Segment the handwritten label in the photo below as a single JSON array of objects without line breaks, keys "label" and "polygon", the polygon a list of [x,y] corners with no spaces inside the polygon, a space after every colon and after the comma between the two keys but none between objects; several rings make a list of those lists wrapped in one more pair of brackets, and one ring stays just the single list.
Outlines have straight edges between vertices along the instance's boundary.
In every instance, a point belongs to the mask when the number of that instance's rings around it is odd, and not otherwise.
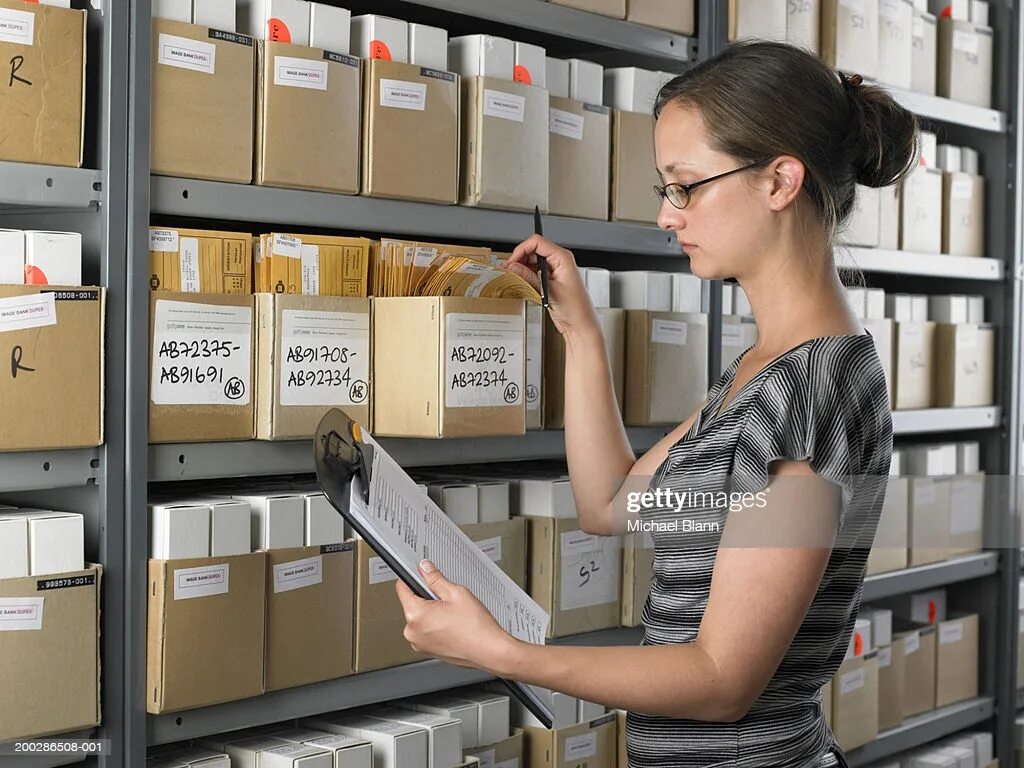
[{"label": "handwritten label", "polygon": [[321,584],[323,577],[323,559],[321,555],[309,558],[280,564],[274,566],[274,588],[275,594]]},{"label": "handwritten label", "polygon": [[4,8],[0,8],[0,42],[32,46],[34,41],[34,25],[35,17],[33,13]]},{"label": "handwritten label", "polygon": [[282,315],[282,334],[280,358],[280,402],[286,406],[358,405],[367,402],[369,394],[369,316],[362,313],[301,310],[283,310]]},{"label": "handwritten label", "polygon": [[417,246],[414,251],[413,266],[420,268],[428,267],[438,256],[438,249],[433,247]]},{"label": "handwritten label", "polygon": [[251,399],[252,307],[222,306],[164,300],[157,300],[154,324],[151,379],[151,401],[158,405],[248,405]]},{"label": "handwritten label", "polygon": [[227,594],[229,590],[229,573],[230,565],[226,563],[210,566],[204,566],[177,570],[173,571],[174,595],[174,600],[190,599],[223,594]]},{"label": "handwritten label", "polygon": [[212,44],[172,35],[161,33],[158,39],[158,63],[211,75],[215,74],[216,46]]},{"label": "handwritten label", "polygon": [[493,562],[500,562],[502,558],[502,540],[500,536],[476,542],[477,547],[487,555]]},{"label": "handwritten label", "polygon": [[939,632],[939,644],[944,645],[962,642],[964,635],[964,630],[963,623],[958,621],[954,623],[940,625]]},{"label": "handwritten label", "polygon": [[597,750],[597,735],[596,731],[576,736],[567,737],[564,746],[564,758],[566,763],[586,759],[595,755]]},{"label": "handwritten label", "polygon": [[549,132],[558,135],[577,141],[582,141],[584,134],[584,120],[583,116],[566,111],[554,108],[550,108],[549,113]]},{"label": "handwritten label", "polygon": [[952,46],[955,51],[959,51],[972,56],[978,56],[978,36],[974,33],[961,30],[954,30]]},{"label": "handwritten label", "polygon": [[891,666],[892,660],[892,651],[891,647],[886,647],[878,649],[878,664],[879,668],[887,668]]},{"label": "handwritten label", "polygon": [[398,576],[387,564],[381,557],[371,557],[368,562],[368,583],[372,585],[396,580]]},{"label": "handwritten label", "polygon": [[516,406],[522,406],[525,371],[524,348],[524,326],[522,316],[467,313],[451,313],[446,316],[445,381],[445,406],[450,408]]},{"label": "handwritten label", "polygon": [[511,94],[485,88],[483,114],[488,116],[523,123],[525,118],[525,98],[516,94]]},{"label": "handwritten label", "polygon": [[7,631],[37,631],[43,628],[44,597],[36,598],[0,598],[0,632]]},{"label": "handwritten label", "polygon": [[533,311],[533,307],[527,306],[526,313],[526,404],[528,410],[536,410],[540,408],[540,403],[543,373],[542,368],[543,346],[542,340],[543,316],[543,309],[538,307],[538,311]]},{"label": "handwritten label", "polygon": [[303,244],[300,249],[301,259],[301,278],[303,295],[320,295],[319,272],[319,246]]},{"label": "handwritten label", "polygon": [[906,635],[904,639],[904,656],[908,656],[918,651],[920,647],[920,634],[914,631],[913,633]]},{"label": "handwritten label", "polygon": [[51,293],[42,293],[33,295],[29,295],[0,299],[0,333],[56,325],[57,321],[55,294]]},{"label": "handwritten label", "polygon": [[187,237],[180,240],[179,262],[180,274],[180,291],[194,293],[200,292],[199,261],[199,255],[200,247],[198,238]]},{"label": "handwritten label", "polygon": [[619,597],[621,537],[607,537],[597,536],[580,531],[569,531],[561,534],[561,569],[560,610],[568,610],[615,602]]},{"label": "handwritten label", "polygon": [[973,180],[969,178],[957,178],[952,181],[950,194],[952,199],[961,200],[966,200],[971,199],[973,192]]},{"label": "handwritten label", "polygon": [[914,484],[914,504],[917,506],[922,506],[934,504],[936,499],[935,485],[932,481],[925,479],[917,479]]},{"label": "handwritten label", "polygon": [[427,84],[389,79],[381,79],[380,84],[380,107],[397,108],[418,111],[424,111],[426,107]]},{"label": "handwritten label", "polygon": [[865,670],[862,668],[854,671],[843,674],[840,678],[840,691],[841,695],[846,695],[864,687],[866,677]]},{"label": "handwritten label", "polygon": [[651,341],[654,343],[666,344],[676,346],[685,347],[687,343],[688,331],[688,327],[686,323],[681,321],[674,321],[652,318]]},{"label": "handwritten label", "polygon": [[274,85],[326,91],[328,86],[328,62],[323,60],[318,61],[281,56],[274,56],[275,67],[274,80]]},{"label": "handwritten label", "polygon": [[179,253],[179,235],[177,230],[169,230],[151,229],[149,233],[149,250],[152,252],[160,252]]}]

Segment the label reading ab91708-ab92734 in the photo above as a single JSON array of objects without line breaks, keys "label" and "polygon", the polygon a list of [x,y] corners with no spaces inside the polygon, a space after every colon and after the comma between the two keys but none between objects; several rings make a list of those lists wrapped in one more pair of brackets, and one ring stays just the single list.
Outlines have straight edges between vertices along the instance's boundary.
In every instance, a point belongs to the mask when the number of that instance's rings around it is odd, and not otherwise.
[{"label": "label reading ab91708-ab92734", "polygon": [[366,402],[369,394],[369,316],[361,313],[300,310],[283,310],[282,315],[280,394],[281,404],[287,406],[358,405]]}]

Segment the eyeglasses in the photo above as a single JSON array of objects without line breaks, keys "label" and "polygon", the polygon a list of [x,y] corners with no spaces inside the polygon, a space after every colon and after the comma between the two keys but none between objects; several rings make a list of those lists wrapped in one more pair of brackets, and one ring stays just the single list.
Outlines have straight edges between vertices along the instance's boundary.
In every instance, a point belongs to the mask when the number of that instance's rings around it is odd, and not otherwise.
[{"label": "eyeglasses", "polygon": [[688,184],[676,183],[671,183],[663,186],[659,185],[654,185],[654,191],[660,201],[667,198],[672,205],[678,209],[683,210],[689,205],[693,191],[699,187],[740,172],[763,166],[769,163],[771,159],[763,159],[742,167],[737,168],[715,176]]}]

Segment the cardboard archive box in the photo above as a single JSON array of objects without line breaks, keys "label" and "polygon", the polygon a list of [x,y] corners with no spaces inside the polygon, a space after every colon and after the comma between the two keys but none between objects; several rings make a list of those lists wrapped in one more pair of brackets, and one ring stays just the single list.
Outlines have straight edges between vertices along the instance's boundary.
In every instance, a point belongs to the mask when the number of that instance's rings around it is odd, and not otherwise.
[{"label": "cardboard archive box", "polygon": [[910,477],[909,506],[908,565],[912,567],[945,561],[948,557],[950,546],[950,477]]},{"label": "cardboard archive box", "polygon": [[832,729],[840,746],[847,751],[876,740],[878,734],[879,678],[877,652],[871,652],[863,656],[848,659],[841,664],[833,680],[832,691]]},{"label": "cardboard archive box", "polygon": [[933,389],[935,362],[935,344],[936,323],[931,322],[895,322],[893,356],[895,361],[894,409],[917,409],[930,407],[934,404]]},{"label": "cardboard archive box", "polygon": [[611,220],[652,224],[656,223],[660,207],[652,188],[661,181],[656,169],[654,142],[654,122],[652,114],[613,110],[612,122]]},{"label": "cardboard archive box", "polygon": [[527,726],[523,729],[526,739],[526,752],[529,756],[527,764],[531,768],[616,768],[619,751],[617,713],[611,712],[590,721],[553,730]]},{"label": "cardboard archive box", "polygon": [[878,726],[881,731],[897,727],[902,724],[903,714],[904,666],[905,658],[902,638],[895,638],[890,645],[878,648],[879,683],[878,688]]},{"label": "cardboard archive box", "polygon": [[870,575],[904,569],[908,566],[909,494],[910,478],[889,476],[885,499],[879,520],[873,545],[867,562],[866,575]]},{"label": "cardboard archive box", "polygon": [[544,428],[544,367],[546,310],[540,305],[527,303],[525,307],[526,329],[526,359],[525,376],[526,430],[538,430]]},{"label": "cardboard archive box", "polygon": [[938,64],[937,77],[937,95],[983,108],[991,108],[992,102],[994,37],[992,28],[978,25],[941,16],[938,20],[937,55]]},{"label": "cardboard archive box", "polygon": [[860,74],[867,79],[879,76],[879,0],[822,0],[821,19],[821,57],[829,67],[853,74]]},{"label": "cardboard archive box", "polygon": [[946,254],[979,257],[984,256],[985,181],[983,177],[965,173],[943,173],[943,206],[942,253]]},{"label": "cardboard archive box", "polygon": [[690,36],[694,34],[696,26],[695,4],[694,0],[629,0],[626,13],[626,19],[631,22],[662,29],[682,35]]},{"label": "cardboard archive box", "polygon": [[606,220],[609,214],[611,136],[611,112],[607,107],[551,96],[549,107],[549,184],[548,209],[551,214],[571,217]]},{"label": "cardboard archive box", "polygon": [[645,310],[626,310],[625,423],[632,426],[682,423],[702,401],[707,391],[708,317],[701,313],[652,312]]},{"label": "cardboard archive box", "polygon": [[934,405],[941,407],[957,407],[988,406],[994,403],[995,391],[995,329],[992,325],[938,323],[935,328]]},{"label": "cardboard archive box", "polygon": [[937,623],[935,707],[939,708],[956,702],[976,697],[978,692],[979,640],[979,616],[975,614],[958,614]]},{"label": "cardboard archive box", "polygon": [[460,526],[464,533],[494,561],[496,565],[520,587],[526,590],[527,580],[527,529],[526,520],[521,517],[515,517],[509,520],[486,523],[477,523]]},{"label": "cardboard archive box", "polygon": [[906,718],[929,711],[934,708],[936,685],[936,630],[933,625],[919,624],[894,618],[894,640],[902,638],[904,658],[903,716]]},{"label": "cardboard archive box", "polygon": [[788,18],[786,0],[728,0],[728,23],[727,38],[730,42],[741,39],[752,38],[780,41],[786,40]]},{"label": "cardboard archive box", "polygon": [[655,553],[653,543],[648,533],[627,533],[623,537],[621,624],[626,627],[633,627],[642,625],[642,613],[650,591]]}]

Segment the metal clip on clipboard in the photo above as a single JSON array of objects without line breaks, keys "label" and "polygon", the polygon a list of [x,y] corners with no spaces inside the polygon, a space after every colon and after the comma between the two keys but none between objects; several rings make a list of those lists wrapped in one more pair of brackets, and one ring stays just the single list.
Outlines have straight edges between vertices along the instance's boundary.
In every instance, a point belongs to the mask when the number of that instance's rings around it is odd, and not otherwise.
[{"label": "metal clip on clipboard", "polygon": [[[320,422],[314,440],[314,453],[317,476],[322,490],[332,505],[416,595],[424,599],[438,599],[435,595],[421,585],[413,570],[419,566],[401,562],[380,543],[376,532],[350,514],[352,479],[358,476],[364,503],[369,504],[370,482],[374,447],[362,441],[360,426],[338,409],[330,409]],[[554,714],[527,684],[499,678],[516,698],[548,729],[553,728]]]}]

